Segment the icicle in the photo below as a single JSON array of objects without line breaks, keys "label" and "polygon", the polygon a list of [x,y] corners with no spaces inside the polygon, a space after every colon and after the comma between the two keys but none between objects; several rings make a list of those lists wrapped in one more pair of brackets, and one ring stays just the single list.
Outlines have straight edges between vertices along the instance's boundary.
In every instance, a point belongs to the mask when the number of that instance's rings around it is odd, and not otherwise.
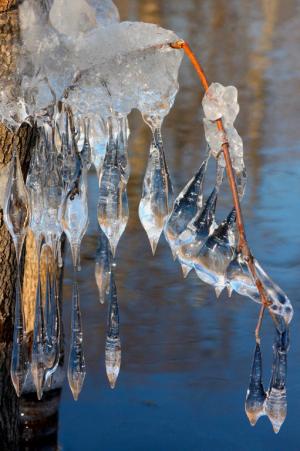
[{"label": "icicle", "polygon": [[89,139],[90,133],[90,121],[87,117],[83,120],[84,128],[84,137],[83,146],[81,150],[81,158],[86,169],[89,170],[91,166],[91,152],[90,137]]},{"label": "icicle", "polygon": [[184,265],[191,270],[196,262],[197,264],[197,257],[205,241],[212,231],[215,225],[214,220],[218,191],[215,187],[207,200],[202,210],[201,209],[180,235],[178,241],[177,255],[182,266]]},{"label": "icicle", "polygon": [[130,172],[130,168],[128,154],[128,142],[129,130],[127,116],[124,116],[117,114],[118,132],[117,140],[118,158],[118,164],[121,169],[121,173],[127,184],[129,178]]},{"label": "icicle", "polygon": [[139,214],[140,220],[148,236],[153,254],[155,253],[158,242],[168,216],[171,211],[173,190],[165,158],[161,135],[161,119],[158,117],[143,116],[144,120],[151,128],[153,136],[153,140],[150,148],[150,152],[147,166],[143,184],[143,191],[141,200],[139,206]]},{"label": "icicle", "polygon": [[71,247],[73,261],[73,265],[78,269],[80,268],[80,247],[82,239],[88,227],[88,211],[86,186],[86,182],[84,173],[81,173],[78,179],[74,181],[73,186],[67,193],[61,206],[59,212],[59,216],[62,227],[67,237]]},{"label": "icicle", "polygon": [[20,396],[25,382],[28,370],[28,345],[25,332],[25,322],[21,295],[20,278],[20,262],[24,240],[30,219],[30,214],[29,197],[24,182],[16,147],[14,149],[10,169],[3,211],[4,219],[7,228],[13,240],[16,252],[17,266],[16,289],[15,319],[14,326],[13,344],[11,364],[11,378],[15,389],[18,396]]},{"label": "icicle", "polygon": [[107,375],[111,388],[114,388],[117,380],[120,369],[121,361],[121,344],[119,334],[119,312],[118,307],[116,286],[115,281],[114,274],[112,271],[110,282],[109,302],[108,319],[108,326],[106,339],[105,352],[105,359],[106,371]]},{"label": "icicle", "polygon": [[273,347],[273,360],[272,375],[270,385],[265,403],[265,411],[272,424],[274,432],[278,433],[285,420],[287,412],[286,384],[287,368],[287,355],[289,344],[289,331],[287,327],[282,333],[276,329],[275,340]]},{"label": "icicle", "polygon": [[91,127],[91,135],[90,139],[91,147],[91,155],[92,161],[97,173],[98,177],[100,176],[100,171],[101,171],[105,155],[108,139],[108,135],[107,126],[104,120],[100,116],[98,119],[97,115],[92,122]]},{"label": "icicle", "polygon": [[[46,289],[45,312],[45,326],[46,334],[45,353],[46,369],[47,367],[46,376],[46,383],[54,372],[58,364],[60,349],[60,316],[56,280],[56,263],[51,252],[51,248],[48,249],[49,256],[47,256],[46,275]],[[52,273],[50,277],[50,269]]]},{"label": "icicle", "polygon": [[164,233],[172,251],[174,259],[176,258],[176,252],[179,235],[184,231],[189,223],[194,217],[199,209],[202,207],[203,187],[204,176],[207,166],[207,159],[202,164],[200,168],[194,176],[183,189],[177,197],[174,204],[173,209],[164,228]]},{"label": "icicle", "polygon": [[82,388],[86,372],[85,360],[83,350],[83,338],[79,298],[78,285],[74,275],[73,285],[72,302],[71,327],[71,337],[69,358],[68,367],[68,380],[74,399],[77,400]]},{"label": "icicle", "polygon": [[[45,377],[46,363],[46,341],[44,317],[44,312],[42,300],[41,289],[40,259],[41,261],[44,255],[47,251],[47,246],[43,245],[40,257],[38,256],[38,282],[36,294],[35,313],[32,350],[31,357],[31,371],[38,399],[41,400],[43,393],[43,389]],[[38,255],[40,253],[40,248],[37,248]],[[46,293],[46,299],[48,294]]]},{"label": "icicle", "polygon": [[247,393],[245,404],[245,411],[251,425],[254,426],[259,418],[265,414],[264,408],[264,404],[266,396],[262,383],[262,359],[260,346],[257,342],[255,349],[252,367],[251,371],[249,387]]},{"label": "icicle", "polygon": [[61,236],[62,230],[59,218],[59,210],[62,200],[62,193],[63,191],[62,180],[59,172],[57,154],[54,144],[54,129],[45,123],[44,127],[46,151],[47,151],[47,175],[45,178],[45,183],[43,188],[44,206],[43,227],[46,240],[50,247],[55,258],[56,258],[57,246]]},{"label": "icicle", "polygon": [[109,291],[111,274],[111,267],[112,257],[110,248],[108,240],[106,236],[99,226],[99,230],[98,247],[96,253],[95,273],[95,277],[99,293],[99,299],[101,304],[103,304]]},{"label": "icicle", "polygon": [[98,218],[98,223],[109,240],[113,256],[115,256],[116,248],[121,236],[125,230],[128,220],[129,213],[128,208],[128,202],[126,186],[126,180],[123,176],[123,170],[120,165],[118,147],[116,139],[113,120],[109,118],[109,140],[99,182]]},{"label": "icicle", "polygon": [[17,260],[20,261],[23,244],[30,218],[30,206],[28,193],[25,186],[20,164],[16,149],[14,148],[9,177],[8,180],[9,180],[6,192],[5,202],[3,211],[5,224],[13,240],[16,250]]},{"label": "icicle", "polygon": [[19,273],[17,275],[15,289],[15,303],[14,326],[13,341],[10,372],[12,382],[18,397],[21,395],[25,383],[29,368],[28,353],[28,347],[27,338],[25,334],[25,325],[22,308],[20,280]]},{"label": "icicle", "polygon": [[226,220],[221,223],[208,238],[202,247],[198,255],[197,261],[194,265],[197,275],[205,282],[214,286],[217,296],[219,295],[222,290],[226,285],[226,280],[225,276],[226,270],[234,254],[235,237],[234,232],[234,225],[236,217],[235,209],[233,209],[228,216]]}]

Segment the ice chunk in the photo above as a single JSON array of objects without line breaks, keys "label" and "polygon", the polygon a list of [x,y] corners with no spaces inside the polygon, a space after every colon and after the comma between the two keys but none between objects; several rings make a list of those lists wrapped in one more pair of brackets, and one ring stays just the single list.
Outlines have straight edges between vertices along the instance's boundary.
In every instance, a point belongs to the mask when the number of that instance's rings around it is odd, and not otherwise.
[{"label": "ice chunk", "polygon": [[212,121],[223,118],[227,123],[233,124],[238,114],[239,110],[239,106],[237,102],[237,95],[238,97],[237,89],[233,86],[225,87],[219,83],[212,83],[209,87],[204,96],[202,102],[202,104],[206,118]]},{"label": "ice chunk", "polygon": [[95,9],[85,0],[54,0],[54,1],[49,14],[50,23],[58,32],[73,37],[77,37],[80,33],[84,33],[93,28],[97,25]]}]

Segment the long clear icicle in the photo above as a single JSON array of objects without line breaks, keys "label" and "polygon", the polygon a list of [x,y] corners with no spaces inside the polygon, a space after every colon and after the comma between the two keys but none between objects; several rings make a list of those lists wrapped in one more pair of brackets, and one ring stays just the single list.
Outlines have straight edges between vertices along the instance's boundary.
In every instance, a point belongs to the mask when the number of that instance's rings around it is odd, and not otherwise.
[{"label": "long clear icicle", "polygon": [[109,240],[113,256],[115,256],[116,249],[119,241],[127,225],[129,213],[128,207],[127,186],[126,172],[121,163],[118,138],[118,128],[114,119],[109,117],[109,139],[105,157],[99,180],[98,218],[98,222],[101,228]]},{"label": "long clear icicle", "polygon": [[15,289],[15,306],[14,323],[13,344],[12,348],[10,372],[12,382],[18,397],[20,397],[26,381],[29,367],[29,359],[27,338],[25,332],[25,326],[22,305],[20,281],[20,277],[17,273]]},{"label": "long clear icicle", "polygon": [[30,219],[30,207],[28,194],[25,185],[16,148],[14,147],[9,176],[8,183],[3,211],[5,224],[13,240],[16,252],[17,266],[16,288],[15,293],[16,300],[12,355],[10,372],[12,381],[18,396],[20,396],[25,383],[29,365],[28,358],[28,345],[25,328],[25,321],[21,294],[20,275],[20,262],[24,240]]},{"label": "long clear icicle", "polygon": [[117,293],[115,281],[114,272],[111,272],[110,285],[109,298],[108,317],[107,332],[105,348],[105,360],[106,372],[110,385],[112,389],[114,388],[119,374],[121,363],[121,344],[119,334],[119,311],[117,297]]},{"label": "long clear icicle", "polygon": [[262,382],[262,359],[260,345],[259,343],[256,343],[251,372],[250,376],[249,387],[247,391],[246,399],[245,404],[245,411],[251,425],[254,426],[259,418],[264,415],[265,415],[264,404],[266,398],[266,394]]},{"label": "long clear icicle", "polygon": [[139,218],[148,236],[153,254],[155,253],[158,242],[164,226],[172,208],[172,203],[173,191],[168,169],[165,158],[161,134],[161,119],[157,117],[142,116],[151,129],[153,136],[152,142],[150,148],[150,152],[143,184],[143,191],[139,206]]},{"label": "long clear icicle", "polygon": [[50,261],[48,256],[46,272],[46,284],[45,317],[46,342],[45,349],[46,373],[45,379],[46,383],[51,381],[51,377],[58,367],[60,352],[60,334],[61,330],[59,302],[57,289],[56,276],[56,266],[57,262],[54,260],[50,248],[47,249],[51,256]]},{"label": "long clear icicle", "polygon": [[[45,331],[44,312],[41,289],[41,284],[40,261],[44,259],[43,254],[46,254],[47,250],[47,246],[44,245],[41,252],[39,247],[37,247],[37,253],[41,253],[40,257],[38,254],[38,281],[36,293],[35,310],[32,351],[31,356],[31,371],[38,399],[40,400],[43,395],[43,388],[45,379],[46,363],[46,338]],[[46,292],[46,303],[47,301],[48,293]],[[50,288],[46,286],[46,290]]]},{"label": "long clear icicle", "polygon": [[71,336],[69,357],[67,374],[69,383],[74,399],[77,400],[82,388],[86,373],[86,369],[83,348],[83,337],[81,316],[79,296],[78,285],[74,274],[72,300],[71,327]]},{"label": "long clear icicle", "polygon": [[112,258],[109,242],[106,236],[99,226],[98,245],[96,252],[95,273],[96,284],[97,284],[99,295],[99,300],[102,305],[105,301],[110,289],[110,285]]}]

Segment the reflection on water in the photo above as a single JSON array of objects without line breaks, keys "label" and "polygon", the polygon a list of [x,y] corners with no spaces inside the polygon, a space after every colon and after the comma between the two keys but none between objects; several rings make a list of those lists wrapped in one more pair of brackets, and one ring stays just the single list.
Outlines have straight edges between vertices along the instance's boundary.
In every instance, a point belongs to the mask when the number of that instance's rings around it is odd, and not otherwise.
[{"label": "reflection on water", "polygon": [[[127,229],[119,244],[116,275],[120,310],[120,329],[123,351],[121,372],[114,392],[109,387],[104,370],[104,353],[107,305],[99,305],[97,290],[94,280],[94,258],[97,242],[97,214],[91,214],[91,224],[83,243],[82,270],[79,276],[87,369],[86,381],[78,403],[74,403],[68,385],[64,387],[60,411],[59,444],[66,450],[190,450],[287,450],[299,450],[298,420],[300,409],[300,358],[296,332],[300,298],[298,289],[300,272],[298,223],[300,219],[299,195],[300,191],[299,122],[300,104],[295,93],[300,92],[299,60],[300,36],[295,20],[300,8],[300,0],[240,0],[190,0],[182,1],[142,0],[117,0],[123,19],[154,22],[177,31],[178,35],[189,41],[193,49],[200,56],[209,78],[225,85],[233,84],[238,87],[241,108],[237,128],[244,140],[249,177],[247,194],[243,203],[249,240],[256,256],[294,302],[295,312],[288,380],[288,417],[278,437],[274,436],[270,423],[264,416],[252,430],[244,412],[244,400],[248,381],[254,342],[253,334],[259,307],[247,299],[234,295],[228,300],[225,292],[216,300],[213,289],[201,283],[193,273],[183,281],[180,267],[173,259],[164,239],[160,240],[156,256],[152,257],[147,237],[138,219],[138,207],[150,138],[150,134],[137,112],[131,114],[130,152],[132,172],[128,189],[130,217]],[[204,156],[204,140],[201,122],[201,94],[197,78],[186,58],[180,72],[180,91],[173,109],[163,127],[167,159],[176,194],[185,185]],[[266,316],[263,330],[262,351],[264,358],[264,384],[268,384],[271,368],[272,325]],[[71,298],[71,269],[69,253],[65,292],[65,319],[69,321]],[[90,212],[95,211],[97,188],[96,174],[91,174],[89,181]],[[230,209],[230,193],[225,189],[216,213],[219,220]],[[208,193],[212,185],[212,175],[206,181],[205,189]]]}]

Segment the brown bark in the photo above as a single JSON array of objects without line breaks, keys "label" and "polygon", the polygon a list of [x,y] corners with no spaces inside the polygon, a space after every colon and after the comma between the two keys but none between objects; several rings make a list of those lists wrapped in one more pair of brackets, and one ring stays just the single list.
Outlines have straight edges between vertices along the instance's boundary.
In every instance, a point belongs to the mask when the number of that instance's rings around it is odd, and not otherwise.
[{"label": "brown bark", "polygon": [[[15,253],[12,241],[3,221],[3,213],[0,209],[0,334],[0,449],[5,450],[12,450],[19,449],[19,403],[10,379],[10,359],[12,347],[14,304],[16,269]],[[1,82],[5,82],[15,69],[17,50],[15,44],[19,34],[18,15],[16,10],[11,8],[17,5],[15,1],[0,1],[0,12],[5,11],[9,12],[0,15],[0,76]],[[13,139],[16,142],[23,170],[28,166],[30,141],[32,137],[32,130],[27,126],[23,126],[16,137],[4,125],[0,123],[0,169],[11,160]]]}]

